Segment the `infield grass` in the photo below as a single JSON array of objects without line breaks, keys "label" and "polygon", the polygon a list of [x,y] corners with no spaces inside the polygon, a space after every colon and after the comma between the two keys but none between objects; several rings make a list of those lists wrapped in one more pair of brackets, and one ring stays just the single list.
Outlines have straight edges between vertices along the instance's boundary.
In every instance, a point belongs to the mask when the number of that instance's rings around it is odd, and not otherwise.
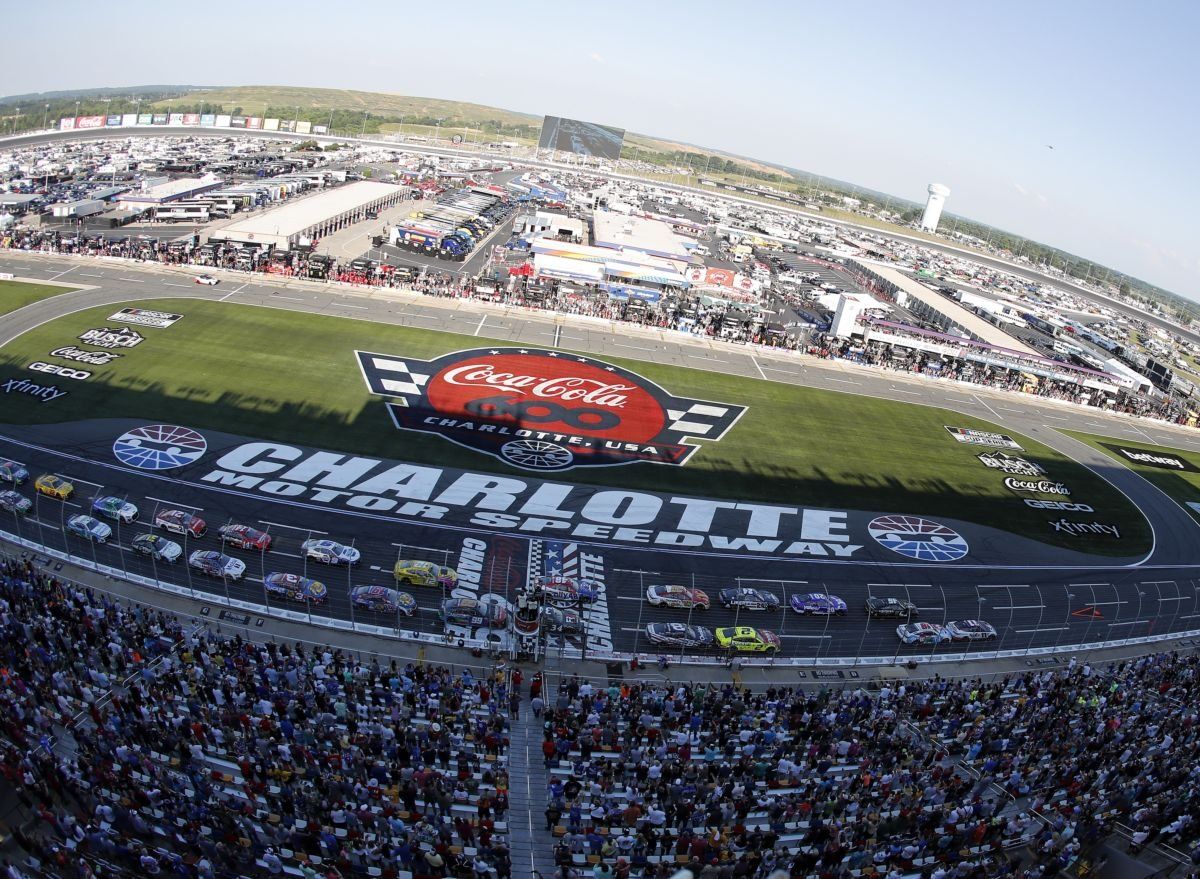
[{"label": "infield grass", "polygon": [[[976,457],[986,449],[954,442],[946,425],[1006,432],[993,424],[942,409],[669,366],[607,358],[653,380],[674,394],[746,405],[747,412],[722,441],[704,444],[685,467],[639,464],[610,468],[581,468],[559,477],[571,482],[818,507],[932,515],[987,524],[1048,543],[1106,555],[1135,556],[1149,549],[1149,525],[1127,499],[1094,473],[1033,439],[1018,437],[1027,459],[1041,463],[1050,478],[1067,483],[1127,537],[1118,544],[1106,539],[1061,538],[1057,543],[1042,511],[1030,509],[1003,486],[1003,475],[984,466]],[[146,340],[111,364],[97,367],[91,380],[67,382],[70,397],[48,403],[21,396],[4,397],[4,423],[48,423],[99,417],[139,418],[426,464],[516,473],[492,457],[466,450],[439,438],[394,430],[381,399],[368,393],[353,356],[354,349],[426,358],[450,351],[505,343],[342,318],[219,302],[175,299],[141,303],[146,308],[184,313],[183,319],[168,329],[138,328]],[[111,306],[68,315],[34,329],[0,350],[0,379],[32,376],[23,367],[92,328],[107,326]]]},{"label": "infield grass", "polygon": [[54,296],[70,292],[73,288],[4,280],[0,280],[0,316],[9,313],[32,303]]},{"label": "infield grass", "polygon": [[[1200,511],[1190,506],[1191,503],[1200,504],[1200,453],[1181,449],[1074,431],[1062,431],[1068,435],[1097,449],[1129,469],[1133,470],[1160,489],[1186,510],[1195,520],[1200,521]],[[1128,459],[1116,452],[1113,447],[1119,447],[1146,452],[1153,455],[1167,455],[1179,458],[1195,467],[1195,472],[1183,471],[1155,466]]]}]

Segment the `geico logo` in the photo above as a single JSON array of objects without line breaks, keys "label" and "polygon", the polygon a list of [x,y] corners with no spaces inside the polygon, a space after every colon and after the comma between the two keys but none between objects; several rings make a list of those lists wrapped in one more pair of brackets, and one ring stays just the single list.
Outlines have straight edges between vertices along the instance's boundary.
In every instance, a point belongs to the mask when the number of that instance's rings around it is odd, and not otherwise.
[{"label": "geico logo", "polygon": [[87,371],[83,371],[38,361],[30,364],[28,368],[39,372],[58,375],[65,378],[84,380],[90,377],[92,373]]},{"label": "geico logo", "polygon": [[1032,499],[1024,499],[1024,503],[1031,508],[1042,509],[1085,512],[1094,512],[1094,509],[1088,505],[1076,503],[1055,501],[1047,501]]}]

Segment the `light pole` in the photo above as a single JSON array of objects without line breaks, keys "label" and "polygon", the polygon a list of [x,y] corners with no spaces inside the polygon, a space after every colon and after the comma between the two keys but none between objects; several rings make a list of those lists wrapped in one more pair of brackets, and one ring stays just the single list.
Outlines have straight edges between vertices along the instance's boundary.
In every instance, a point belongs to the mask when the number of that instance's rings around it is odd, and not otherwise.
[{"label": "light pole", "polygon": [[42,128],[44,131],[47,127],[48,121],[48,111],[51,105],[47,103],[44,107],[43,125]]},{"label": "light pole", "polygon": [[360,134],[360,139],[365,137],[365,127],[367,119],[369,114],[366,110],[364,112]]}]

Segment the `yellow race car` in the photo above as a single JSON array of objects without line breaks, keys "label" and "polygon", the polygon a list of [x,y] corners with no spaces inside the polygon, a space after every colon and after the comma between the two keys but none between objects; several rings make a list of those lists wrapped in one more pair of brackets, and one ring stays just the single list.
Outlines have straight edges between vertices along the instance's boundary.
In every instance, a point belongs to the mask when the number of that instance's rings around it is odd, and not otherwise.
[{"label": "yellow race car", "polygon": [[716,629],[715,634],[716,643],[720,648],[736,652],[761,652],[771,654],[776,653],[780,646],[780,639],[776,634],[768,630],[741,626],[720,628]]},{"label": "yellow race car", "polygon": [[35,480],[35,490],[40,494],[62,500],[67,500],[74,492],[74,485],[60,476],[53,474],[43,474]]},{"label": "yellow race car", "polygon": [[438,565],[428,561],[420,560],[406,560],[402,559],[397,561],[394,567],[394,575],[397,582],[418,586],[434,586],[453,587],[457,582],[457,572],[452,568]]}]

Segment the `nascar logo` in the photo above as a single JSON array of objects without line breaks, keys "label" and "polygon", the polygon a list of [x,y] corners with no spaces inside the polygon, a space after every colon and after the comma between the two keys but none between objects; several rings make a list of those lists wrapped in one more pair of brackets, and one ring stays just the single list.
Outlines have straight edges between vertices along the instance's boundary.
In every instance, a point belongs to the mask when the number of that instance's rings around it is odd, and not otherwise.
[{"label": "nascar logo", "polygon": [[746,410],[742,406],[673,396],[656,384],[628,370],[601,361],[555,351],[521,348],[498,348],[454,352],[428,361],[359,351],[355,353],[369,391],[392,400],[386,406],[397,429],[437,434],[452,442],[495,457],[517,468],[538,471],[560,471],[582,466],[609,466],[640,461],[679,465],[686,463],[699,447],[687,439],[720,440]]}]

